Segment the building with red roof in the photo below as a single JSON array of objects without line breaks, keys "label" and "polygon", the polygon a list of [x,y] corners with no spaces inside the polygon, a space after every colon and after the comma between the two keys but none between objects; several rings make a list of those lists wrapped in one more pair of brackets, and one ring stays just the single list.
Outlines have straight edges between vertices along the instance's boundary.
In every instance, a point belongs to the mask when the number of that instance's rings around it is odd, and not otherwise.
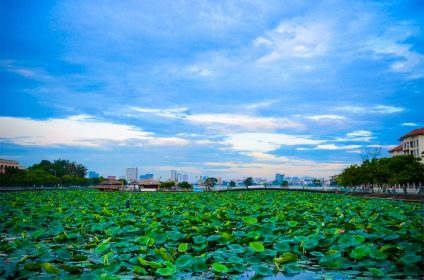
[{"label": "building with red roof", "polygon": [[400,145],[390,150],[389,151],[393,157],[394,156],[406,154],[411,154],[417,157],[419,157],[424,158],[424,128],[420,128],[412,131],[400,137],[399,141],[401,141]]}]

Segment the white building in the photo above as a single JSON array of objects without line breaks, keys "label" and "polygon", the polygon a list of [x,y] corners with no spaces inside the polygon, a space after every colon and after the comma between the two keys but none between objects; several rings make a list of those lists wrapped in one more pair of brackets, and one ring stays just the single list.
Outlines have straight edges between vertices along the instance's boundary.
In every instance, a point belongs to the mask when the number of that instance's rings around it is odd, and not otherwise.
[{"label": "white building", "polygon": [[134,181],[138,179],[138,168],[126,168],[125,173],[125,178],[127,181],[128,182]]},{"label": "white building", "polygon": [[412,131],[402,136],[399,140],[401,143],[400,145],[390,150],[389,152],[393,156],[408,154],[411,154],[417,157],[419,157],[424,158],[424,128],[420,128]]}]

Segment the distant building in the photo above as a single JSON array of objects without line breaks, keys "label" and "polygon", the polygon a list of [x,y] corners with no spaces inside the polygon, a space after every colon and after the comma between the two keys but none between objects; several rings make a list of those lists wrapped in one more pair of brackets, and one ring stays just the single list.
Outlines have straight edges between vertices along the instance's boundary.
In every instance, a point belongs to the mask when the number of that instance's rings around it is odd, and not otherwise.
[{"label": "distant building", "polygon": [[21,168],[18,161],[5,159],[0,159],[0,173],[4,174],[7,168],[12,168],[21,169]]},{"label": "distant building", "polygon": [[178,181],[178,174],[176,170],[171,170],[171,181]]},{"label": "distant building", "polygon": [[88,178],[92,179],[93,178],[98,178],[100,177],[98,172],[97,174],[95,171],[88,171]]},{"label": "distant building", "polygon": [[145,174],[143,174],[139,176],[139,179],[142,180],[149,179],[153,179],[154,175],[155,174],[147,173]]},{"label": "distant building", "polygon": [[188,182],[189,179],[187,174],[184,174],[182,180],[184,182]]},{"label": "distant building", "polygon": [[[115,179],[107,179],[109,180],[102,181],[99,185],[95,187],[97,190],[104,191],[118,191],[123,187],[122,182],[118,181]],[[112,177],[111,175],[110,177]]]},{"label": "distant building", "polygon": [[424,158],[424,128],[420,128],[412,131],[400,137],[399,141],[401,141],[400,145],[390,150],[389,149],[389,153],[393,156],[403,155],[407,154],[411,154],[417,157],[419,157]]},{"label": "distant building", "polygon": [[138,176],[138,168],[126,168],[125,173],[125,178],[128,182],[131,181],[137,180]]},{"label": "distant building", "polygon": [[280,184],[284,182],[285,180],[285,174],[276,173],[275,176],[275,182],[278,184]]},{"label": "distant building", "polygon": [[217,178],[217,183],[218,185],[222,185],[222,177],[218,176],[217,176],[216,180]]}]

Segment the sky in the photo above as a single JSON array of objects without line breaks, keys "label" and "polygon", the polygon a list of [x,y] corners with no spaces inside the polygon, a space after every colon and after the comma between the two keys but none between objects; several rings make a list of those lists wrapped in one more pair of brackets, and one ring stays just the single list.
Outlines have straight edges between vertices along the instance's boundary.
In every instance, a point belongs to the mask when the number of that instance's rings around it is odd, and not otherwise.
[{"label": "sky", "polygon": [[424,2],[420,1],[161,1],[84,1],[80,0],[46,1],[0,1],[0,158],[16,160],[26,167],[44,160],[67,159],[81,163],[104,176],[123,176],[126,167],[138,167],[140,174],[153,172],[156,178],[169,179],[171,168],[187,175],[192,179],[196,176],[220,176],[226,180],[249,176],[273,179],[275,173],[283,173],[289,176],[309,176],[324,177],[336,174],[348,165],[360,162],[364,155],[379,149],[381,156],[388,156],[387,150],[399,144],[398,138],[416,128],[424,127],[424,38],[423,34]]}]

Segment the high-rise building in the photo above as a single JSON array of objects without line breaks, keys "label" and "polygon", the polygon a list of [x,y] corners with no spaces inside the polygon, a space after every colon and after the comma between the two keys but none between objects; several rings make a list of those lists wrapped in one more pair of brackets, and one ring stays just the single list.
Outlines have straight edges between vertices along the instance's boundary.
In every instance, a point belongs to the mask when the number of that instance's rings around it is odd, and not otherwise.
[{"label": "high-rise building", "polygon": [[125,173],[125,179],[129,182],[136,180],[137,180],[138,176],[138,168],[126,168]]},{"label": "high-rise building", "polygon": [[97,173],[94,171],[88,171],[88,178],[92,179],[93,178],[99,178],[99,173]]},{"label": "high-rise building", "polygon": [[188,175],[186,174],[184,174],[182,180],[184,182],[188,182]]},{"label": "high-rise building", "polygon": [[145,174],[143,174],[139,176],[140,181],[141,180],[148,179],[153,179],[154,175],[155,174],[147,173]]},{"label": "high-rise building", "polygon": [[178,174],[176,170],[171,170],[171,181],[178,181]]},{"label": "high-rise building", "polygon": [[177,176],[177,182],[182,182],[182,180],[183,174],[178,173]]},{"label": "high-rise building", "polygon": [[276,173],[275,176],[275,181],[277,184],[281,184],[285,179],[285,174]]}]

